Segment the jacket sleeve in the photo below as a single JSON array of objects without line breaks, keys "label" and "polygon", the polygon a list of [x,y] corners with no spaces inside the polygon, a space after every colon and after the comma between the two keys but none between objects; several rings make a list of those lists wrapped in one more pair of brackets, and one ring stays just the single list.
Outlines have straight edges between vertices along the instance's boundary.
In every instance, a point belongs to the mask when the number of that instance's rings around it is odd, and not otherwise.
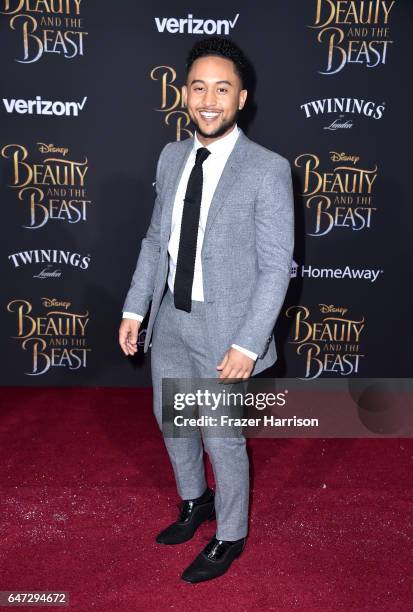
[{"label": "jacket sleeve", "polygon": [[160,196],[163,177],[163,165],[164,152],[171,143],[167,143],[161,152],[158,161],[156,173],[156,197],[149,227],[144,238],[142,239],[141,246],[132,280],[121,311],[129,312],[145,316],[152,298],[154,289],[155,277],[159,259],[160,247],[160,234],[162,205]]},{"label": "jacket sleeve", "polygon": [[232,339],[233,342],[255,353],[260,357],[264,354],[271,339],[273,330],[286,294],[290,279],[294,244],[294,203],[291,170],[288,160],[283,157],[271,160],[270,167],[265,174],[255,202],[255,226],[258,272],[251,296],[248,310],[242,319]]}]

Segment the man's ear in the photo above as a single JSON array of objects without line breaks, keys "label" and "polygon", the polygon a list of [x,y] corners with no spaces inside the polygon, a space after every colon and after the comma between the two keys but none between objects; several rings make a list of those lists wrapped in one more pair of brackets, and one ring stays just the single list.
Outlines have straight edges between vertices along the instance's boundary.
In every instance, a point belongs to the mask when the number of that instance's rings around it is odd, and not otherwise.
[{"label": "man's ear", "polygon": [[184,85],[182,87],[182,96],[183,106],[186,107],[187,105],[187,87],[188,86]]},{"label": "man's ear", "polygon": [[245,105],[248,93],[248,90],[246,89],[242,89],[240,93],[240,101],[239,110],[241,110]]}]

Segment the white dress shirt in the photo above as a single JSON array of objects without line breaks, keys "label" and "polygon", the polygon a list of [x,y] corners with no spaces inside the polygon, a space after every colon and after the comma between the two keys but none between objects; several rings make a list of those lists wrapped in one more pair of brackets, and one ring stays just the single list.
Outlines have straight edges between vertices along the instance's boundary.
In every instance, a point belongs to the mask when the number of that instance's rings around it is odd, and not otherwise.
[{"label": "white dress shirt", "polygon": [[[235,124],[234,128],[228,134],[205,147],[211,152],[202,165],[203,171],[203,184],[196,250],[196,254],[191,299],[204,302],[201,252],[208,212],[213,195],[227,160],[239,135],[239,127]],[[168,286],[173,294],[173,290],[178,254],[181,224],[185,194],[189,177],[195,162],[197,149],[204,146],[197,137],[195,132],[194,144],[182,174],[178,187],[173,208],[170,238],[168,243],[169,263]],[[233,343],[232,346],[255,360],[257,359],[257,354]],[[142,321],[144,316],[129,312],[123,312],[123,318],[129,318]]]}]

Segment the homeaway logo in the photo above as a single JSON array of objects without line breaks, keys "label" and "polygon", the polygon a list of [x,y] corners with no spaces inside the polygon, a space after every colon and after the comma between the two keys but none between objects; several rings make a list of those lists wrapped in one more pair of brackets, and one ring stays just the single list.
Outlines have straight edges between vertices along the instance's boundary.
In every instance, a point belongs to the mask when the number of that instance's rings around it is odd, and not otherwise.
[{"label": "homeaway logo", "polygon": [[42,100],[41,96],[37,95],[35,99],[9,99],[3,98],[3,103],[7,113],[29,114],[34,115],[78,116],[79,112],[83,110],[87,99],[86,95],[81,102],[75,102]]},{"label": "homeaway logo", "polygon": [[[344,268],[320,268],[313,266],[299,266],[294,261],[295,267],[292,269],[291,278],[295,277],[317,279],[347,279],[364,280],[373,283],[376,281],[379,276],[383,274],[383,269],[365,269],[353,268],[349,266],[345,266]],[[301,271],[300,275],[298,272],[299,268]]]},{"label": "homeaway logo", "polygon": [[239,16],[238,12],[232,20],[226,19],[195,19],[191,13],[186,18],[164,17],[163,18],[155,17],[154,19],[158,32],[162,33],[167,32],[173,34],[205,34],[209,35],[216,34],[228,34],[234,28]]}]

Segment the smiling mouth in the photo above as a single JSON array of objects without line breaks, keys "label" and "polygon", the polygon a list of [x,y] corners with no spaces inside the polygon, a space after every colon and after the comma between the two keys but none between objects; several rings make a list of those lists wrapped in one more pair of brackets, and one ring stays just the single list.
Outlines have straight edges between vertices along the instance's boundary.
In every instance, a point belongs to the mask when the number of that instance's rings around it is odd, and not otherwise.
[{"label": "smiling mouth", "polygon": [[202,111],[199,113],[204,120],[209,123],[216,119],[220,114],[220,112],[206,111]]}]

